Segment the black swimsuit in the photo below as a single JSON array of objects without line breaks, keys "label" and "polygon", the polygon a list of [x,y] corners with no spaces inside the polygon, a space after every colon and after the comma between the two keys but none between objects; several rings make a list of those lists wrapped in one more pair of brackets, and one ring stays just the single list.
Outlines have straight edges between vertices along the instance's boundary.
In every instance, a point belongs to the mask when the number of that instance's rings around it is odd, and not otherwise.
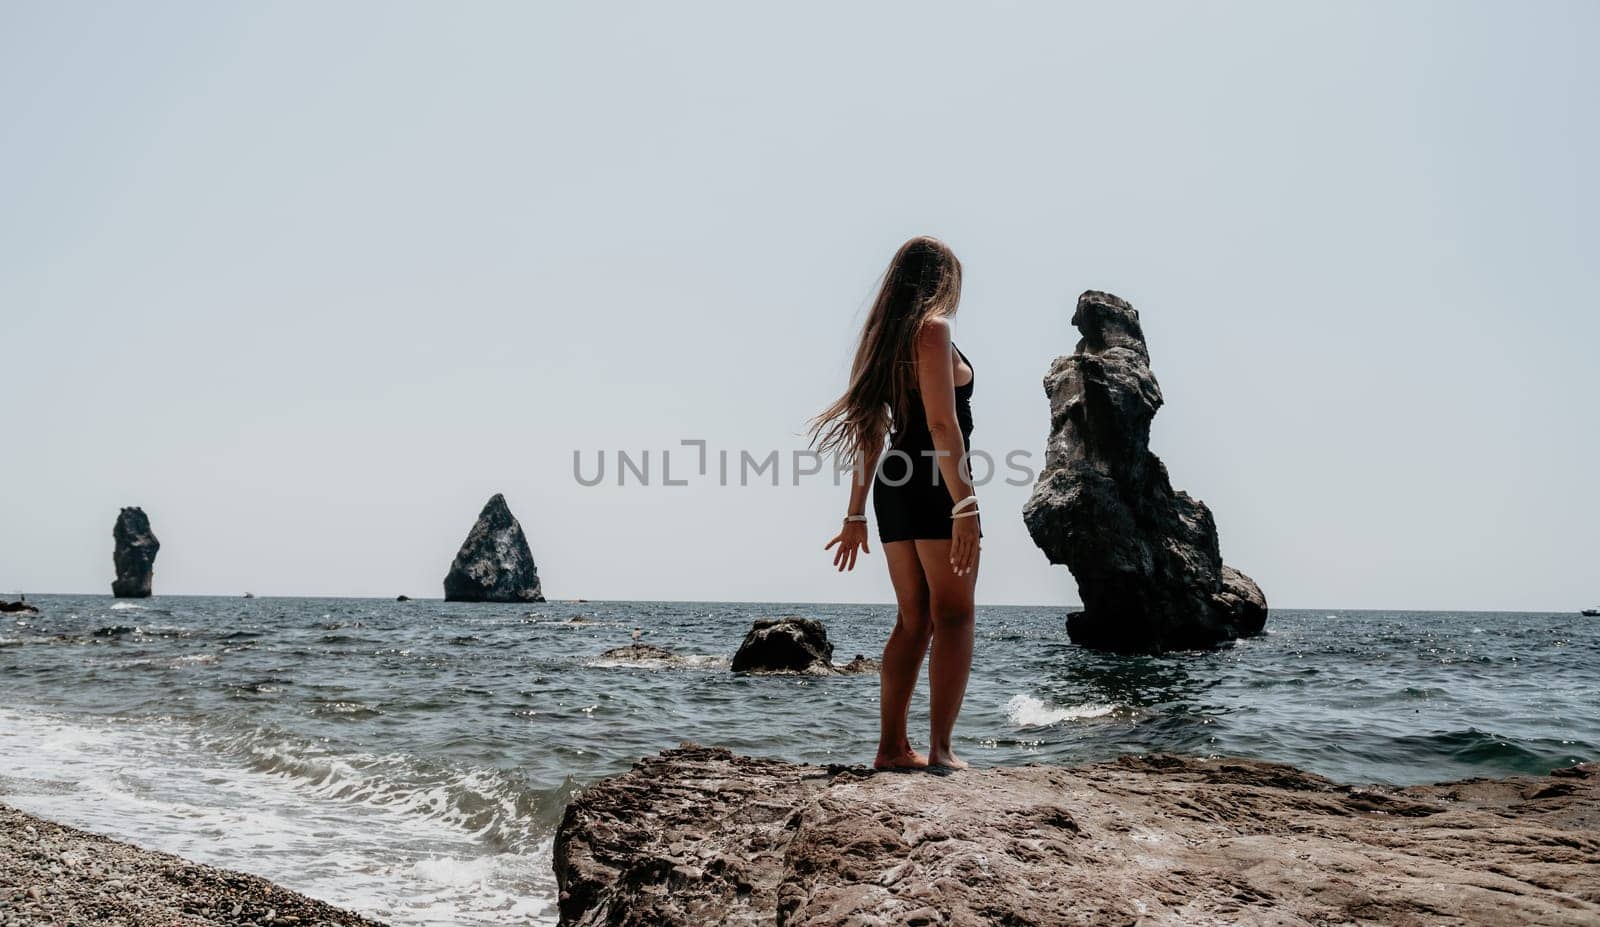
[{"label": "black swimsuit", "polygon": [[[881,543],[920,539],[949,539],[952,535],[951,509],[955,502],[942,479],[921,396],[910,396],[907,420],[891,431],[889,446],[879,467],[873,487],[873,502]],[[972,381],[955,388],[955,408],[964,443],[970,454],[973,423],[970,400],[974,390],[975,374]],[[959,356],[972,369],[971,363],[957,347]]]}]

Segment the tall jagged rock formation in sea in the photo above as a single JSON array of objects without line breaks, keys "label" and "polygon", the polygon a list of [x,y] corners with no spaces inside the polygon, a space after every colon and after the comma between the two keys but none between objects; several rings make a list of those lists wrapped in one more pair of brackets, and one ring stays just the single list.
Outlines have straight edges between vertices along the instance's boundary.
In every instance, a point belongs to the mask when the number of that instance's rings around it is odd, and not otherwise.
[{"label": "tall jagged rock formation in sea", "polygon": [[1051,404],[1051,429],[1044,464],[1023,516],[1030,534],[1052,563],[1067,565],[1077,580],[1084,610],[1068,617],[1070,639],[1088,647],[1131,653],[1207,647],[1262,631],[1267,615],[1267,601],[1250,577],[1222,563],[1214,519],[1205,504],[1172,487],[1164,463],[1147,448],[1151,421],[1164,400],[1149,364],[1150,358],[1137,311],[1126,301],[1107,293],[1088,291],[1080,297],[1072,321],[1083,336],[1072,354],[1056,358],[1043,383]]},{"label": "tall jagged rock formation in sea", "polygon": [[123,507],[113,529],[115,578],[112,585],[113,596],[120,598],[143,598],[152,595],[153,565],[161,544],[153,534],[147,515],[138,507]]},{"label": "tall jagged rock formation in sea", "polygon": [[510,511],[503,495],[497,493],[487,502],[456,556],[444,581],[445,601],[480,602],[544,602],[540,579],[523,529]]}]

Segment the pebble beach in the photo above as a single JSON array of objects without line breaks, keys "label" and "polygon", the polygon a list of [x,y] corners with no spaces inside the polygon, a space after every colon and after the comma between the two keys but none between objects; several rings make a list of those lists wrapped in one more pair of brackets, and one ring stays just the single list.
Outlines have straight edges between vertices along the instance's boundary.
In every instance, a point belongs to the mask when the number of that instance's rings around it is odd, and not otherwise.
[{"label": "pebble beach", "polygon": [[0,923],[7,927],[27,925],[100,925],[104,927],[205,927],[230,925],[281,925],[285,927],[381,927],[380,923],[299,894],[258,877],[204,865],[50,822],[0,803]]}]

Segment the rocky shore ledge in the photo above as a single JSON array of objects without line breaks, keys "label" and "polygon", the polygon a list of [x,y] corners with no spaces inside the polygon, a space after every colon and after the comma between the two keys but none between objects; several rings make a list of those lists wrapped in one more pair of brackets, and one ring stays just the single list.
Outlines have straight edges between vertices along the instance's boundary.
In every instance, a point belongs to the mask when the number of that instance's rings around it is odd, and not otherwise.
[{"label": "rocky shore ledge", "polygon": [[1326,925],[1595,925],[1600,919],[1600,765],[1555,770],[1550,776],[1466,781],[1409,788],[1355,788],[1281,765],[1238,759],[1205,760],[1158,755],[1078,767],[1031,766],[951,773],[876,773],[864,768],[797,765],[685,744],[585,790],[569,806],[556,838],[555,859],[562,925],[775,925],[815,927],[890,925]]},{"label": "rocky shore ledge", "polygon": [[248,925],[255,927],[383,927],[379,923],[301,895],[259,877],[210,867],[45,821],[0,803],[0,925],[105,925],[109,927]]}]

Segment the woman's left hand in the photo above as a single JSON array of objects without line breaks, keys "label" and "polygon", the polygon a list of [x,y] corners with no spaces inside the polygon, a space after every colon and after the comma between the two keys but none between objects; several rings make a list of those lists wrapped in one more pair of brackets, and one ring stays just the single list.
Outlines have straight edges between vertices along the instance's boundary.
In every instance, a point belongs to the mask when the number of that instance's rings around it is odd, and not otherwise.
[{"label": "woman's left hand", "polygon": [[866,523],[857,521],[845,523],[839,533],[825,547],[825,551],[839,545],[834,555],[834,564],[839,571],[852,570],[856,563],[858,549],[864,553],[870,553]]},{"label": "woman's left hand", "polygon": [[950,559],[953,572],[959,575],[966,575],[976,570],[980,543],[979,517],[973,516],[953,519]]}]

